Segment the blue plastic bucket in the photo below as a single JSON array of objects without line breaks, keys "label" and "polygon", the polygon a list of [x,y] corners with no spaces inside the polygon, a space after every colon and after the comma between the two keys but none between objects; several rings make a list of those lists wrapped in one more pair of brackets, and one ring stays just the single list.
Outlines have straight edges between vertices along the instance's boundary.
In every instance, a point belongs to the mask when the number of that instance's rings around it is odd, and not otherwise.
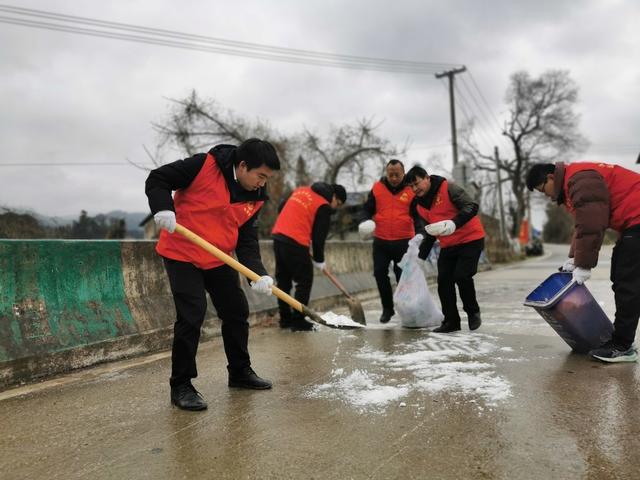
[{"label": "blue plastic bucket", "polygon": [[613,330],[612,324],[605,313],[586,287],[573,281],[571,273],[558,272],[551,275],[527,296],[523,305],[533,307],[573,350],[581,353],[585,353],[607,341],[611,338]]}]

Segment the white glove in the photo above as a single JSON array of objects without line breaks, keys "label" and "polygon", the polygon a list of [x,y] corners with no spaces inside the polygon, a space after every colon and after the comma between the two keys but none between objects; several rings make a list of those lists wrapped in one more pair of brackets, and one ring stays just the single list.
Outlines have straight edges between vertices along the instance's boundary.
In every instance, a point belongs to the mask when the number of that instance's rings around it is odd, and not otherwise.
[{"label": "white glove", "polygon": [[360,223],[358,227],[359,234],[362,240],[365,240],[369,238],[373,235],[376,225],[373,220],[367,220]]},{"label": "white glove", "polygon": [[326,262],[321,262],[311,261],[313,262],[313,266],[321,271],[323,271],[324,272],[326,268]]},{"label": "white glove", "polygon": [[579,267],[575,267],[573,271],[573,278],[576,282],[576,283],[581,285],[590,278],[591,274],[591,270],[589,269],[584,269]]},{"label": "white glove", "polygon": [[425,227],[426,232],[430,235],[435,236],[445,236],[450,235],[455,232],[456,228],[455,224],[451,219],[442,221],[427,225]]},{"label": "white glove", "polygon": [[270,276],[264,275],[266,276],[262,276],[257,280],[250,283],[251,287],[255,292],[268,295],[269,296],[273,294],[271,288],[274,282]]},{"label": "white glove", "polygon": [[174,212],[170,210],[164,210],[157,212],[154,216],[154,220],[156,224],[159,228],[166,229],[170,233],[174,233],[176,226],[176,216]]},{"label": "white glove", "polygon": [[560,269],[561,272],[573,272],[575,268],[574,259],[575,258],[568,258],[563,264]]}]

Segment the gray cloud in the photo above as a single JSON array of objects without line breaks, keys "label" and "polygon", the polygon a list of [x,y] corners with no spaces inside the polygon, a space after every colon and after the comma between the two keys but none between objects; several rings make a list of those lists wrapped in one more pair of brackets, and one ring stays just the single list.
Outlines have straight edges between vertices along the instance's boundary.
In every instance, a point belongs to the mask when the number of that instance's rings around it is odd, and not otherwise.
[{"label": "gray cloud", "polygon": [[[400,144],[409,136],[415,143],[406,160],[411,164],[439,151],[448,158],[449,123],[446,90],[433,76],[400,75],[287,64],[137,44],[0,24],[0,42],[11,47],[0,50],[0,88],[4,95],[0,115],[3,162],[123,162],[128,158],[145,162],[143,144],[153,148],[156,138],[149,122],[161,120],[168,110],[167,98],[183,98],[192,88],[244,116],[264,118],[281,131],[294,132],[304,126],[321,130],[329,125],[371,116],[384,121],[380,132]],[[302,2],[294,1],[264,2],[253,0],[238,3],[191,0],[178,5],[173,1],[93,2],[26,0],[20,6],[231,39],[304,49],[377,57],[467,64],[496,116],[504,112],[503,98],[510,73],[522,68],[536,75],[549,68],[568,68],[581,89],[582,132],[595,144],[584,157],[633,165],[639,144],[640,118],[633,107],[640,93],[640,35],[636,33],[640,18],[640,8],[635,1],[544,2],[410,1],[385,2],[357,1]],[[145,173],[129,166],[95,167],[0,167],[0,205],[30,207],[47,214],[75,214],[84,208],[94,213],[115,209],[138,211],[147,209],[143,188]],[[499,140],[499,119],[480,123],[487,148]]]}]

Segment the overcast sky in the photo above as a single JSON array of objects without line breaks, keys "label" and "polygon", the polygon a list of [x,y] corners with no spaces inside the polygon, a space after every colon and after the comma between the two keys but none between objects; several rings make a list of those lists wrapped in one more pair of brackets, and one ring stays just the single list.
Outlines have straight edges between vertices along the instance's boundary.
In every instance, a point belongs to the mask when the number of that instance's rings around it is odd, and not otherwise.
[{"label": "overcast sky", "polygon": [[[144,144],[152,149],[158,140],[150,122],[164,120],[169,107],[168,98],[183,98],[194,88],[203,98],[215,98],[222,106],[248,118],[259,117],[286,134],[299,131],[303,125],[321,132],[329,126],[371,116],[383,122],[378,133],[401,145],[409,137],[413,145],[404,160],[411,165],[439,152],[450,163],[448,98],[443,83],[432,75],[409,75],[292,64],[155,46],[0,23],[1,163],[48,163],[46,167],[0,166],[0,206],[31,209],[47,215],[74,215],[84,208],[92,214],[114,210],[147,211],[144,183],[147,173],[130,166],[53,166],[65,162],[145,162]],[[124,1],[22,0],[16,6],[246,42],[341,54],[466,65],[492,110],[478,139],[487,146],[499,141],[499,125],[505,113],[504,96],[510,73],[524,69],[536,76],[548,69],[567,69],[580,88],[581,133],[593,144],[580,158],[621,164],[639,171],[634,162],[640,150],[640,1],[614,1],[401,1],[300,1],[128,0]],[[466,84],[459,83],[463,95],[473,79],[466,73]],[[467,110],[474,115],[474,98],[467,96]],[[0,17],[19,17],[2,11]]]}]

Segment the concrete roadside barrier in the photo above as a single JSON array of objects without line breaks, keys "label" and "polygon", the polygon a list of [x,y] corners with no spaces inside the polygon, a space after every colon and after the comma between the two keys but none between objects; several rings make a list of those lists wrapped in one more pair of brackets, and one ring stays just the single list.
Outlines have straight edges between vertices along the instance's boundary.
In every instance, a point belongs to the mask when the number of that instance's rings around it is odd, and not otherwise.
[{"label": "concrete roadside barrier", "polygon": [[[0,240],[0,388],[90,365],[170,348],[175,310],[162,261],[154,251],[155,241]],[[332,259],[332,267],[345,285],[356,293],[375,292],[375,282],[372,276],[370,245],[362,242],[327,242],[327,256]],[[274,298],[254,295],[244,278],[242,284],[250,303],[252,325],[276,313],[277,304]],[[328,308],[341,301],[341,293],[323,277],[315,277],[311,305]],[[203,340],[220,334],[220,325],[210,304],[203,329]],[[269,272],[275,271],[271,243],[266,241],[261,244],[263,258]]]}]

